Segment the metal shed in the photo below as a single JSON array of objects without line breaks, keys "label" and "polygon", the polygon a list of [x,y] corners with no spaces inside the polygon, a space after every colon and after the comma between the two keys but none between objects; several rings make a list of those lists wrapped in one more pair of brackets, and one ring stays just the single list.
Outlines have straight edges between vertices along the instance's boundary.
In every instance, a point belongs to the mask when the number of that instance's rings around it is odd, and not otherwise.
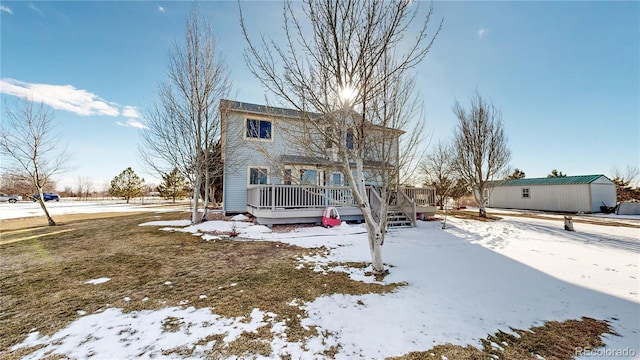
[{"label": "metal shed", "polygon": [[534,210],[566,212],[582,212],[587,213],[600,212],[601,205],[612,206],[616,205],[616,185],[604,175],[584,175],[582,176],[574,176],[545,178],[513,179],[500,182],[494,182],[488,193],[488,207]]}]

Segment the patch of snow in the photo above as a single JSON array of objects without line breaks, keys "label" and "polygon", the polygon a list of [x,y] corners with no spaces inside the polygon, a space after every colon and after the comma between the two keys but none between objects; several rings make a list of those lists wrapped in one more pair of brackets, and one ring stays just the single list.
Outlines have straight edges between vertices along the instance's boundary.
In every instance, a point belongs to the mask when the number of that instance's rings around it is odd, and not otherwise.
[{"label": "patch of snow", "polygon": [[191,221],[189,220],[168,220],[164,221],[155,221],[139,224],[139,226],[187,226],[191,225]]},{"label": "patch of snow", "polygon": [[76,311],[78,315],[82,316],[86,315],[86,311],[82,310],[78,310]]},{"label": "patch of snow", "polygon": [[168,281],[164,282],[164,285],[172,285],[172,282],[171,281]]},{"label": "patch of snow", "polygon": [[85,284],[91,284],[95,285],[104,283],[110,281],[111,279],[106,277],[102,277],[102,278],[93,279],[91,280],[85,281]]},{"label": "patch of snow", "polygon": [[242,214],[239,214],[232,217],[231,216],[231,220],[236,221],[246,221],[250,219],[250,218]]},{"label": "patch of snow", "polygon": [[128,302],[132,299],[129,297],[125,297],[122,299],[126,302]]}]

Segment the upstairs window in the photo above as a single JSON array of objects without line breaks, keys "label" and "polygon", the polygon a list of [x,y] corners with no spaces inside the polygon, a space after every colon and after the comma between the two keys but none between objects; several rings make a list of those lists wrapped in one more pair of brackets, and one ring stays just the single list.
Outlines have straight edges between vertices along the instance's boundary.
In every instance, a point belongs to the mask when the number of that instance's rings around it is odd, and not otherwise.
[{"label": "upstairs window", "polygon": [[246,138],[259,139],[270,140],[272,137],[272,125],[270,120],[246,119]]},{"label": "upstairs window", "polygon": [[522,198],[526,199],[530,198],[530,189],[528,188],[523,188],[521,189],[522,191]]},{"label": "upstairs window", "polygon": [[329,149],[333,147],[332,136],[333,138],[333,128],[329,127],[327,129],[326,127],[325,140],[325,145],[327,149]]},{"label": "upstairs window", "polygon": [[347,149],[354,149],[354,137],[352,132],[350,130],[346,135],[346,145]]}]

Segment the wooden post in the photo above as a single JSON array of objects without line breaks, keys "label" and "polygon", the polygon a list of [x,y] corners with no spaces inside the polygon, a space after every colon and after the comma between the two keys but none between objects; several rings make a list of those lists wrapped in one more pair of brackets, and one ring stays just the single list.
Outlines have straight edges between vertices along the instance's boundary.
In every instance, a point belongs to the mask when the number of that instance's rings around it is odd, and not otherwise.
[{"label": "wooden post", "polygon": [[564,229],[567,231],[575,231],[573,226],[572,217],[570,216],[565,215],[564,218]]},{"label": "wooden post", "polygon": [[271,184],[271,195],[272,211],[275,211],[275,202],[276,198],[275,189],[275,185],[273,184]]}]

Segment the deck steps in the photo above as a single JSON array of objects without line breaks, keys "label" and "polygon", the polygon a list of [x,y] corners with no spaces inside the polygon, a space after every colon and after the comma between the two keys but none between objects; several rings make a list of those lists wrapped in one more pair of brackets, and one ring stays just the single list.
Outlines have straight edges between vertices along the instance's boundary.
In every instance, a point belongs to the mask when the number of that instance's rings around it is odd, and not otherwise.
[{"label": "deck steps", "polygon": [[412,223],[410,219],[401,211],[394,209],[389,209],[387,212],[387,228],[412,227]]}]

